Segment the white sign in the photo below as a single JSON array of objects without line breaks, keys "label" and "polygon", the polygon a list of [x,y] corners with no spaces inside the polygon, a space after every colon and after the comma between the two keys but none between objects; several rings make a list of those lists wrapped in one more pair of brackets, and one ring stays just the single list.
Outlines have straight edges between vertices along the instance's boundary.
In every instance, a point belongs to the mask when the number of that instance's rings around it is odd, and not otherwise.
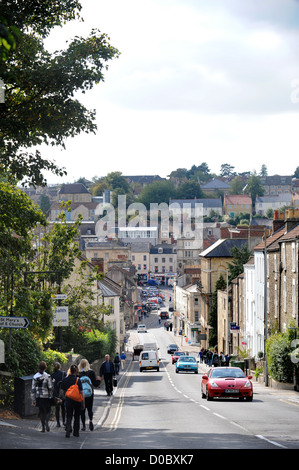
[{"label": "white sign", "polygon": [[28,328],[30,324],[29,320],[25,317],[4,316],[3,316],[0,316],[0,328]]},{"label": "white sign", "polygon": [[53,315],[53,326],[63,327],[64,326],[69,326],[69,319],[68,310],[68,306],[62,306],[56,308]]},{"label": "white sign", "polygon": [[55,300],[63,300],[67,299],[67,295],[65,294],[55,294]]}]

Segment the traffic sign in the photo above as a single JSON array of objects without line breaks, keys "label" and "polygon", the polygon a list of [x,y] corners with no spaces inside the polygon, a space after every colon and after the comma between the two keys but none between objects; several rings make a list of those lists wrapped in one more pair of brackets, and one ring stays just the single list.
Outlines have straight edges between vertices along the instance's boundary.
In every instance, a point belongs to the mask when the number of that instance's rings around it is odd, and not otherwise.
[{"label": "traffic sign", "polygon": [[58,307],[54,310],[53,319],[53,326],[60,326],[58,327],[64,326],[68,326],[69,324],[68,306],[60,306],[62,307]]},{"label": "traffic sign", "polygon": [[30,324],[29,319],[25,317],[5,316],[0,316],[0,328],[19,328],[23,329],[27,328]]},{"label": "traffic sign", "polygon": [[65,294],[55,294],[55,300],[65,300],[67,299],[67,295]]}]

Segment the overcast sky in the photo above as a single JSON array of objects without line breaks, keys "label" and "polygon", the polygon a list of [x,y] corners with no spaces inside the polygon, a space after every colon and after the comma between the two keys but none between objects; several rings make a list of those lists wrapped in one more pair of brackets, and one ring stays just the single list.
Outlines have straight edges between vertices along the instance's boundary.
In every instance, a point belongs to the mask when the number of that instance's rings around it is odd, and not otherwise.
[{"label": "overcast sky", "polygon": [[206,162],[212,172],[219,174],[222,163],[227,163],[235,167],[236,172],[260,170],[263,163],[268,167],[268,174],[292,175],[299,164],[299,2],[294,0],[83,0],[82,23],[75,21],[55,30],[46,44],[49,50],[64,48],[63,40],[79,35],[86,36],[94,26],[109,35],[111,44],[121,52],[120,57],[109,62],[109,70],[105,72],[105,80],[80,98],[88,108],[96,109],[98,130],[96,135],[82,134],[66,142],[67,150],[45,149],[43,155],[55,160],[58,165],[66,168],[68,176],[62,179],[47,174],[48,183],[72,182],[81,177],[105,176],[112,171],[120,171],[125,175],[143,175],[158,174],[164,178],[177,168],[186,168]]}]

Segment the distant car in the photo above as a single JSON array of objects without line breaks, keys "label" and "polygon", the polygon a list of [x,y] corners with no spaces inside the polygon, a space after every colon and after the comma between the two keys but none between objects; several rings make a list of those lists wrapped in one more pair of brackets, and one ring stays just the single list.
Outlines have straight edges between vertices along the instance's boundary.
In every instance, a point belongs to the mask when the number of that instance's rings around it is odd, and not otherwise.
[{"label": "distant car", "polygon": [[145,324],[139,324],[137,328],[137,332],[140,333],[145,333],[147,332],[147,328]]},{"label": "distant car", "polygon": [[172,356],[172,364],[175,364],[180,357],[181,356],[185,356],[186,354],[185,352],[181,351],[175,351]]},{"label": "distant car", "polygon": [[169,319],[169,313],[166,311],[161,311],[160,314],[160,318],[163,319]]},{"label": "distant car", "polygon": [[172,354],[176,351],[177,351],[178,347],[176,344],[169,344],[167,348],[167,353]]},{"label": "distant car", "polygon": [[202,376],[202,383],[201,388],[202,394],[202,398],[207,398],[207,401],[217,397],[228,398],[228,397],[233,398],[245,399],[248,401],[253,401],[253,386],[251,380],[252,376],[246,376],[240,367],[216,367],[209,370],[207,374]]},{"label": "distant car", "polygon": [[189,356],[183,355],[178,358],[178,359],[176,363],[176,373],[178,373],[182,371],[191,372],[195,372],[193,373],[198,374],[198,365],[195,357],[193,356]]}]

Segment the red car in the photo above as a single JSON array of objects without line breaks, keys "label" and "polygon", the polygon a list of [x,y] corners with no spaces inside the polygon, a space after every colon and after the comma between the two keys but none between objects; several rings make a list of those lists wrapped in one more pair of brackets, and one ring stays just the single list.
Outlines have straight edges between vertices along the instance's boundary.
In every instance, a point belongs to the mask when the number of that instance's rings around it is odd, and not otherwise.
[{"label": "red car", "polygon": [[202,382],[201,386],[202,398],[207,398],[207,401],[217,397],[228,398],[228,397],[233,398],[245,399],[248,401],[253,401],[253,386],[251,380],[252,376],[247,377],[241,369],[237,367],[214,367],[209,370],[207,374],[202,376]]},{"label": "red car", "polygon": [[172,356],[172,364],[175,364],[181,355],[182,356],[186,355],[186,353],[182,351],[175,351]]}]

